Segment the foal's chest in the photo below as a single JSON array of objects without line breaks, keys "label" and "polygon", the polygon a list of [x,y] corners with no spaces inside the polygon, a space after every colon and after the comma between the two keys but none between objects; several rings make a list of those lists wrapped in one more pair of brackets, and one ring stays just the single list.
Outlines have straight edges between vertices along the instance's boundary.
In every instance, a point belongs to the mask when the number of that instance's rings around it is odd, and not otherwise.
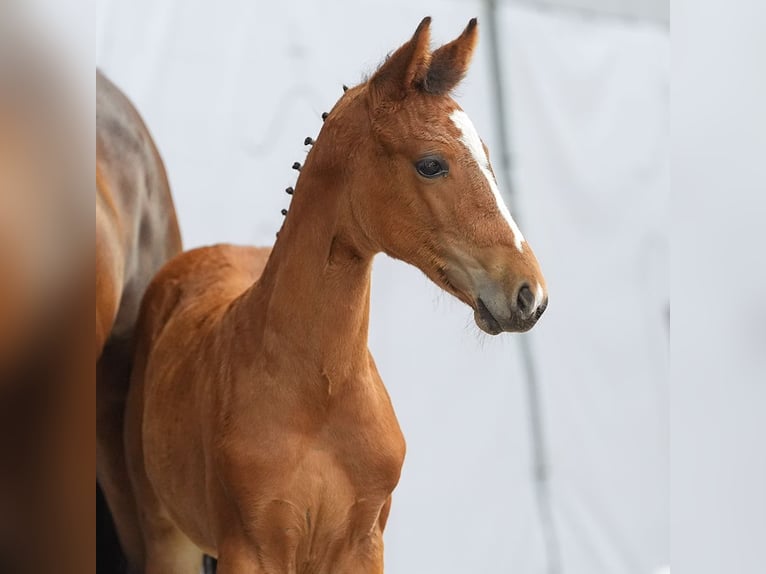
[{"label": "foal's chest", "polygon": [[[224,455],[224,482],[242,517],[258,540],[273,536],[276,530],[285,533],[279,545],[283,552],[308,563],[333,563],[332,555],[349,544],[365,555],[364,549],[377,544],[385,524],[391,495],[398,482],[405,455],[405,443],[388,396],[379,379],[365,381],[355,387],[327,386],[325,390],[321,385],[330,381],[311,381],[310,391],[294,397],[267,396],[272,388],[294,386],[281,381],[279,386],[262,385],[262,392],[237,402],[237,433],[222,441],[232,449]],[[349,571],[375,571],[369,569]]]}]

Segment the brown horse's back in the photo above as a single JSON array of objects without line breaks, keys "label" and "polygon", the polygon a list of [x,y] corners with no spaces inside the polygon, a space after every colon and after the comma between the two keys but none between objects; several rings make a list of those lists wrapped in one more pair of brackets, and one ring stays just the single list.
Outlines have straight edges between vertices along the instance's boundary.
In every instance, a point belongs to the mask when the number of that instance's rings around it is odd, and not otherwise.
[{"label": "brown horse's back", "polygon": [[165,261],[181,250],[181,240],[165,168],[148,130],[130,101],[99,71],[97,75],[97,161],[96,165],[97,279],[97,338],[105,341],[110,337],[128,337],[134,326],[143,292],[154,274]]}]

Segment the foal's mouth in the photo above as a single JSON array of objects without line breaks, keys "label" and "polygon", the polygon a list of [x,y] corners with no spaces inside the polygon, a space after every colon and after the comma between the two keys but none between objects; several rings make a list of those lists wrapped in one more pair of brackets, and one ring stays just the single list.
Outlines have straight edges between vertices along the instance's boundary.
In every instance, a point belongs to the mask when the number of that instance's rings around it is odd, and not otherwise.
[{"label": "foal's mouth", "polygon": [[497,319],[492,314],[480,297],[476,300],[475,315],[475,321],[480,328],[489,334],[496,335],[502,332],[503,329]]},{"label": "foal's mouth", "polygon": [[457,287],[451,279],[446,267],[438,266],[436,269],[440,285],[445,290],[474,310],[474,321],[481,330],[492,335],[497,335],[505,330],[498,321],[481,298],[469,295],[466,291]]},{"label": "foal's mouth", "polygon": [[474,310],[474,321],[481,330],[489,334],[494,335],[500,334],[504,330],[500,323],[492,314],[484,302],[480,297],[474,297],[470,296],[464,291],[456,286],[450,279],[446,269],[442,267],[438,267],[437,272],[441,285],[444,289]]}]

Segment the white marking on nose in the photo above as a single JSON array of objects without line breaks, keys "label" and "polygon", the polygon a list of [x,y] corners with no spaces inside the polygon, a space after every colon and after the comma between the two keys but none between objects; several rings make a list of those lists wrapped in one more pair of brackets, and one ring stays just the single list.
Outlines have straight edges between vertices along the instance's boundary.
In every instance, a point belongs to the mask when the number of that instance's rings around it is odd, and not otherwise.
[{"label": "white marking on nose", "polygon": [[521,232],[513,218],[499,191],[496,180],[489,168],[489,162],[480,138],[472,122],[466,113],[456,108],[449,117],[461,132],[460,141],[466,146],[486,178],[495,199],[498,209],[508,224],[513,234],[515,245],[519,251],[523,251],[523,244],[525,240]]},{"label": "white marking on nose", "polygon": [[535,309],[538,309],[542,303],[544,295],[543,289],[541,284],[538,283],[536,291],[535,304]]}]

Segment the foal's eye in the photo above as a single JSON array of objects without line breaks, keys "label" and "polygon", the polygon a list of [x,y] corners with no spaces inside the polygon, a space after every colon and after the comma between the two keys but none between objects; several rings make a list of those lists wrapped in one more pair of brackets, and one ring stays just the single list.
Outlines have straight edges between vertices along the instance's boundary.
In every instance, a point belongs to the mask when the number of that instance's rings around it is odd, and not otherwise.
[{"label": "foal's eye", "polygon": [[448,168],[446,162],[440,158],[436,157],[427,157],[420,160],[416,163],[416,168],[419,174],[427,178],[434,178],[440,176],[446,176],[448,172]]}]

